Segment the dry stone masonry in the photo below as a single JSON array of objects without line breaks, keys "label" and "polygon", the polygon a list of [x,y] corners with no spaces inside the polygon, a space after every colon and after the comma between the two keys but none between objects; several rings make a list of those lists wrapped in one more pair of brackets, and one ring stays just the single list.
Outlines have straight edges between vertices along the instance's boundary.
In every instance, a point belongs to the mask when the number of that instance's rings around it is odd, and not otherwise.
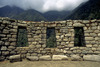
[{"label": "dry stone masonry", "polygon": [[[4,17],[0,17],[0,60],[10,59],[13,60],[17,58],[26,58],[33,61],[40,60],[68,60],[68,58],[71,58],[73,60],[89,60],[100,61],[100,20],[74,20],[58,21],[46,22],[42,21],[40,22],[28,21],[14,20]],[[27,29],[28,45],[30,46],[26,47],[16,47],[17,39],[18,28],[20,27],[24,27]],[[46,36],[47,28],[55,28],[56,39],[56,43],[57,47],[55,48],[46,48]],[[84,41],[85,47],[75,47],[74,44],[74,36],[75,38],[74,29],[76,27],[82,27],[84,31]],[[95,58],[96,57],[98,58]]]}]

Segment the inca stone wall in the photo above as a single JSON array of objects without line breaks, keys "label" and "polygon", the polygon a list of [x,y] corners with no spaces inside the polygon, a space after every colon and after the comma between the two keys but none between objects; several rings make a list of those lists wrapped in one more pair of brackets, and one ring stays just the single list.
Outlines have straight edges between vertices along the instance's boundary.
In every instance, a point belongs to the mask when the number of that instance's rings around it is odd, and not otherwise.
[{"label": "inca stone wall", "polygon": [[[84,55],[100,55],[100,20],[71,20],[61,21],[45,22],[44,21],[38,22],[29,21],[13,20],[8,18],[0,17],[0,60],[8,59],[10,57],[8,56],[17,55],[21,54],[21,58],[24,58],[34,56],[35,60],[38,59],[44,58],[44,55],[47,60],[48,60],[48,56],[50,60],[50,57],[54,59],[54,58],[56,55],[60,55],[69,57],[78,56],[82,58],[83,58]],[[16,47],[17,43],[16,45],[17,39],[18,27],[26,27],[27,31],[28,43],[29,47]],[[74,44],[74,27],[83,27],[84,31],[84,44],[87,46],[85,47],[75,47]],[[47,28],[53,28],[51,27],[55,28],[56,38],[56,43],[57,47],[55,48],[46,48],[46,36]]]}]

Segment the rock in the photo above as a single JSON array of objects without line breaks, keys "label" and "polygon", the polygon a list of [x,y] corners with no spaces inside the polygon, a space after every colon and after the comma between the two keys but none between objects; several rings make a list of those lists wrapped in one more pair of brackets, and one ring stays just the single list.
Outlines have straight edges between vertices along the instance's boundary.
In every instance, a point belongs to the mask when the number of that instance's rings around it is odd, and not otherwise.
[{"label": "rock", "polygon": [[81,57],[77,55],[71,55],[71,60],[75,61],[80,60],[81,60]]},{"label": "rock", "polygon": [[21,61],[21,56],[19,55],[13,55],[8,58],[10,61],[10,62],[17,61]]},{"label": "rock", "polygon": [[4,56],[0,56],[0,61],[6,60],[5,59],[5,57]]},{"label": "rock", "polygon": [[19,55],[13,55],[9,57],[9,60],[14,60],[21,59],[21,56]]},{"label": "rock", "polygon": [[100,62],[100,56],[98,55],[84,55],[83,58],[85,61],[96,61]]},{"label": "rock", "polygon": [[2,41],[0,41],[0,45],[4,45],[4,42]]},{"label": "rock", "polygon": [[52,60],[67,60],[69,58],[65,55],[53,55]]},{"label": "rock", "polygon": [[40,56],[39,59],[40,60],[50,61],[51,59],[50,55],[46,55],[44,56]]},{"label": "rock", "polygon": [[0,37],[6,37],[6,35],[4,34],[0,34]]},{"label": "rock", "polygon": [[2,50],[7,50],[7,47],[6,46],[2,46],[1,49]]},{"label": "rock", "polygon": [[27,56],[27,59],[33,61],[38,61],[40,59],[36,56]]}]

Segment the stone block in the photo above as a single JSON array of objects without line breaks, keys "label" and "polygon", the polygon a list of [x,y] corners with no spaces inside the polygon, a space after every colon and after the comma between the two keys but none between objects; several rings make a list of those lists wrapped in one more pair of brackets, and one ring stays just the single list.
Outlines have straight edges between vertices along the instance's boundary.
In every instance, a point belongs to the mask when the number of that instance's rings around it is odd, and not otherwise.
[{"label": "stone block", "polygon": [[100,62],[100,56],[98,55],[84,55],[83,58],[85,61],[96,61]]},{"label": "stone block", "polygon": [[96,44],[94,44],[93,47],[98,47],[98,45]]},{"label": "stone block", "polygon": [[17,33],[17,29],[10,29],[10,32]]},{"label": "stone block", "polygon": [[94,26],[90,29],[95,30],[98,28],[95,26]]},{"label": "stone block", "polygon": [[92,50],[95,51],[96,51],[96,48],[93,47]]},{"label": "stone block", "polygon": [[27,27],[27,24],[22,24],[19,23],[17,24],[18,26]]},{"label": "stone block", "polygon": [[41,45],[36,45],[36,48],[41,48]]},{"label": "stone block", "polygon": [[92,45],[91,44],[87,44],[86,47],[92,47]]},{"label": "stone block", "polygon": [[47,45],[42,45],[43,48],[47,47],[45,46]]},{"label": "stone block", "polygon": [[17,38],[17,35],[12,35],[12,38]]},{"label": "stone block", "polygon": [[7,50],[7,47],[6,46],[2,46],[1,49],[2,50]]},{"label": "stone block", "polygon": [[1,61],[5,60],[5,56],[0,56],[0,61]]},{"label": "stone block", "polygon": [[88,20],[82,20],[84,21],[81,23],[87,24],[91,22]]},{"label": "stone block", "polygon": [[58,60],[56,61],[63,60],[68,60],[68,57],[65,55],[53,55],[52,58],[52,60]]},{"label": "stone block", "polygon": [[10,46],[7,48],[11,49],[15,49],[15,47],[14,46]]},{"label": "stone block", "polygon": [[44,56],[40,56],[39,59],[40,60],[50,61],[51,59],[50,55],[46,55]]},{"label": "stone block", "polygon": [[12,42],[11,44],[10,42],[10,46],[16,46],[16,42]]},{"label": "stone block", "polygon": [[9,41],[16,41],[16,38],[9,38]]},{"label": "stone block", "polygon": [[3,38],[7,36],[4,34],[0,34],[0,38]]},{"label": "stone block", "polygon": [[9,51],[2,51],[2,55],[9,55]]},{"label": "stone block", "polygon": [[98,46],[97,51],[100,51],[100,47],[99,48]]},{"label": "stone block", "polygon": [[75,27],[83,27],[85,25],[80,23],[76,23],[72,25]]},{"label": "stone block", "polygon": [[77,61],[81,60],[81,57],[77,55],[71,55],[71,59],[72,61],[76,61],[79,60]]},{"label": "stone block", "polygon": [[28,42],[33,42],[35,40],[32,38],[28,38]]},{"label": "stone block", "polygon": [[40,59],[36,56],[27,56],[27,59],[33,61],[38,61]]},{"label": "stone block", "polygon": [[25,51],[21,51],[22,54],[26,54],[28,52],[24,50]]},{"label": "stone block", "polygon": [[37,56],[37,53],[32,53],[31,56]]},{"label": "stone block", "polygon": [[21,56],[19,55],[13,55],[9,57],[10,62],[17,61],[21,60]]},{"label": "stone block", "polygon": [[10,54],[12,55],[16,55],[16,52],[15,51],[11,51]]},{"label": "stone block", "polygon": [[4,45],[4,42],[2,41],[0,41],[0,45]]},{"label": "stone block", "polygon": [[34,49],[35,47],[35,45],[29,45],[30,50],[31,49]]},{"label": "stone block", "polygon": [[95,39],[92,37],[85,37],[86,42],[87,41],[91,41]]}]

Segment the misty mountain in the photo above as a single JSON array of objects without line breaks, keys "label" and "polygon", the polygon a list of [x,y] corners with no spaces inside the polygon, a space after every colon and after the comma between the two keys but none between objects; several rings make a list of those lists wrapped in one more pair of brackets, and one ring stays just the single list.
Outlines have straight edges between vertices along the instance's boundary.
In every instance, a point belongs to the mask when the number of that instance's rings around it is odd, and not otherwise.
[{"label": "misty mountain", "polygon": [[15,6],[11,7],[10,6],[7,6],[0,8],[0,16],[3,17],[10,17],[11,18],[21,13],[22,12],[24,12],[24,10],[20,8]]},{"label": "misty mountain", "polygon": [[50,11],[43,13],[43,16],[49,21],[55,21],[55,20],[59,21],[64,19],[64,17],[71,11]]},{"label": "misty mountain", "polygon": [[41,13],[33,9],[28,9],[30,10],[27,10],[13,17],[13,19],[20,20],[35,21],[47,21],[42,15]]},{"label": "misty mountain", "polygon": [[78,19],[85,20],[98,19],[100,19],[100,0],[90,0],[84,4],[82,4],[71,12],[71,13],[66,16],[64,20],[72,19],[73,20],[80,20]]}]

